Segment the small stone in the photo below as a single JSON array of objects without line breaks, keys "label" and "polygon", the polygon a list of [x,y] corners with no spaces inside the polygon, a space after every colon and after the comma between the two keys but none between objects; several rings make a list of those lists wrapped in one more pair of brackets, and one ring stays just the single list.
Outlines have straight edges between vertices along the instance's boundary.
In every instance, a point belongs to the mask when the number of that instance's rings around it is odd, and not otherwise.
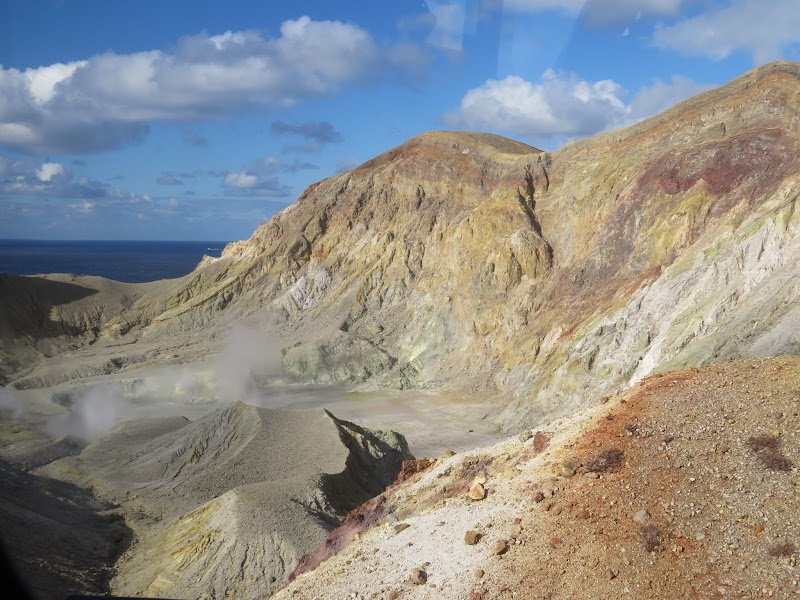
[{"label": "small stone", "polygon": [[642,509],[635,514],[634,519],[637,523],[642,524],[649,520],[651,517],[650,513],[646,509]]},{"label": "small stone", "polygon": [[612,580],[616,579],[618,575],[618,571],[613,569],[609,569],[608,568],[607,573],[609,579]]},{"label": "small stone", "polygon": [[451,457],[455,455],[455,452],[449,449],[446,449],[444,453],[444,456],[447,457]]},{"label": "small stone", "polygon": [[503,555],[508,551],[509,547],[507,540],[498,540],[494,547],[493,552],[496,555]]},{"label": "small stone", "polygon": [[577,518],[585,520],[590,518],[590,514],[588,510],[586,509],[581,509],[577,514]]},{"label": "small stone", "polygon": [[551,498],[554,496],[555,492],[552,488],[545,488],[542,493],[543,493],[544,498]]},{"label": "small stone", "polygon": [[757,535],[758,534],[762,533],[764,530],[765,529],[763,524],[760,523],[756,525],[755,524],[754,531]]},{"label": "small stone", "polygon": [[412,583],[416,585],[424,585],[427,581],[428,575],[423,569],[419,568],[414,568],[411,572],[410,578]]},{"label": "small stone", "polygon": [[479,483],[483,485],[488,481],[488,477],[486,473],[483,471],[479,471],[475,476],[472,483]]},{"label": "small stone", "polygon": [[519,441],[524,443],[533,437],[533,433],[531,430],[527,430],[520,433],[518,436]]},{"label": "small stone", "polygon": [[410,527],[410,525],[406,523],[399,523],[394,526],[394,530],[395,534],[398,534]]},{"label": "small stone", "polygon": [[468,530],[465,535],[465,543],[468,545],[475,545],[480,541],[481,535],[480,533],[474,530]]},{"label": "small stone", "polygon": [[401,597],[400,593],[396,590],[393,590],[389,592],[388,596],[388,600],[397,600]]},{"label": "small stone", "polygon": [[561,514],[563,509],[560,505],[554,505],[550,508],[549,512],[554,515],[557,516]]},{"label": "small stone", "polygon": [[475,482],[471,487],[467,495],[471,499],[475,501],[483,500],[486,496],[486,490],[481,483]]},{"label": "small stone", "polygon": [[542,492],[538,491],[534,493],[533,498],[534,502],[539,503],[543,501],[544,500],[544,496]]},{"label": "small stone", "polygon": [[559,469],[560,473],[563,477],[569,478],[575,475],[576,471],[577,471],[578,465],[570,461],[561,464]]},{"label": "small stone", "polygon": [[475,576],[479,579],[483,578],[485,574],[484,570],[480,569],[476,569],[475,574]]}]

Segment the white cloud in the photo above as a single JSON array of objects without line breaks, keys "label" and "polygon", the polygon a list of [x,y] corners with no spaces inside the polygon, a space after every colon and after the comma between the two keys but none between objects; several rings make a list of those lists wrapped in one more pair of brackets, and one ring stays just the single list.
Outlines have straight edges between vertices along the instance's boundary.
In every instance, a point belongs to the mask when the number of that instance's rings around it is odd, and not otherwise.
[{"label": "white cloud", "polygon": [[[11,161],[0,156],[0,199],[4,200],[21,198],[78,199],[90,201],[123,202],[137,203],[148,200],[148,197],[127,192],[84,176],[76,178],[60,163],[43,163],[37,168],[28,161]],[[84,206],[75,203],[73,207]],[[83,212],[89,209],[86,205]]]},{"label": "white cloud", "polygon": [[258,184],[259,178],[255,175],[242,172],[229,172],[224,179],[224,186],[231,188],[253,188]]},{"label": "white cloud", "polygon": [[69,205],[75,212],[82,214],[89,214],[93,212],[95,208],[96,204],[90,201],[85,201]]},{"label": "white cloud", "polygon": [[390,73],[404,73],[420,69],[422,58],[409,46],[380,47],[366,31],[355,25],[336,21],[312,21],[308,16],[283,22],[277,38],[266,39],[254,31],[229,32],[213,36],[202,34],[183,39],[172,53],[155,50],[124,55],[109,52],[83,61],[24,70],[0,68],[0,142],[27,152],[86,152],[116,147],[145,137],[149,121],[200,121],[228,116],[252,106],[290,107],[308,98],[336,94],[346,83],[375,81]]},{"label": "white cloud", "polygon": [[782,58],[787,47],[800,43],[800,3],[796,0],[731,0],[728,5],[679,21],[673,25],[656,27],[653,36],[653,42],[656,47],[675,51],[685,55],[707,56],[716,59],[724,59],[737,50],[742,50],[751,54],[754,63],[759,64]]},{"label": "white cloud", "polygon": [[65,174],[64,168],[62,164],[58,163],[43,163],[40,168],[35,172],[40,181],[47,182],[51,181],[54,177]]},{"label": "white cloud", "polygon": [[547,70],[539,83],[532,83],[518,76],[509,76],[502,80],[489,80],[481,86],[468,91],[457,109],[447,114],[444,119],[450,125],[472,129],[500,130],[528,136],[541,136],[546,137],[562,135],[575,136],[589,135],[606,127],[610,117],[624,113],[625,105],[621,99],[624,89],[610,79],[591,83],[572,75]]},{"label": "white cloud", "polygon": [[458,108],[446,114],[443,120],[449,125],[459,128],[505,132],[543,141],[586,136],[639,121],[661,111],[693,94],[710,87],[680,76],[675,76],[670,84],[658,80],[640,89],[629,104],[624,101],[628,91],[612,80],[586,81],[573,74],[547,70],[539,82],[533,83],[516,76],[510,76],[502,80],[490,80],[466,93]]},{"label": "white cloud", "polygon": [[281,184],[277,177],[262,177],[255,173],[244,171],[239,172],[230,172],[226,174],[223,180],[223,186],[226,190],[226,195],[284,197],[289,196],[291,190],[286,186]]}]

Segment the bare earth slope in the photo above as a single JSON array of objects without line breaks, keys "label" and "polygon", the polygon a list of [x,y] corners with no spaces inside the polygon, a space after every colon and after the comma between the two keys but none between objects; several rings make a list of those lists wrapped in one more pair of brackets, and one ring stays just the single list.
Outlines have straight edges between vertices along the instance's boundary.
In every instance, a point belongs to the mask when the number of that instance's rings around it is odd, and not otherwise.
[{"label": "bare earth slope", "polygon": [[[310,574],[300,576],[274,598],[473,598],[709,598],[796,597],[800,590],[797,563],[800,536],[800,357],[787,357],[730,362],[648,378],[624,394],[597,402],[586,410],[497,445],[438,459],[429,469],[357,510],[373,526]],[[465,493],[475,479],[484,481],[488,494],[484,500],[470,500]],[[464,539],[468,531],[478,534],[478,542],[470,546]],[[425,571],[426,581],[421,583],[415,569]]]},{"label": "bare earth slope", "polygon": [[[355,169],[310,186],[296,203],[260,227],[249,240],[228,245],[220,259],[208,259],[186,278],[135,289],[125,285],[115,292],[115,303],[90,312],[96,317],[84,338],[64,338],[80,348],[55,355],[36,335],[14,341],[20,348],[6,378],[15,387],[37,387],[169,360],[189,361],[219,349],[217,333],[246,316],[270,333],[282,348],[285,375],[303,380],[471,390],[503,402],[499,420],[508,430],[572,412],[590,395],[620,389],[655,371],[708,363],[722,359],[799,352],[797,301],[800,263],[796,202],[800,188],[800,64],[774,62],[633,127],[570,144],[553,154],[489,134],[431,132],[417,137]],[[95,295],[53,307],[50,318],[70,325]],[[25,358],[31,342],[44,360]]]},{"label": "bare earth slope", "polygon": [[181,418],[140,420],[126,423],[76,456],[60,459],[38,470],[37,474],[74,482],[117,504],[136,537],[132,546],[116,565],[110,586],[113,594],[129,596],[250,598],[254,595],[267,596],[283,583],[301,556],[323,541],[328,532],[346,512],[383,490],[398,474],[402,460],[410,457],[403,437],[391,432],[373,432],[339,420],[322,410],[310,411],[261,409],[239,403],[192,422]]}]

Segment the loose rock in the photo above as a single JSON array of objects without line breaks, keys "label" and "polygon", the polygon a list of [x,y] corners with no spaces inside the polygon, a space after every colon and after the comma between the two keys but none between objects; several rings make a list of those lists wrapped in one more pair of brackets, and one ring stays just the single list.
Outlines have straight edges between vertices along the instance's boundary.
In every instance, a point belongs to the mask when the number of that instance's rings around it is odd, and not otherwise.
[{"label": "loose rock", "polygon": [[474,530],[468,530],[465,535],[465,541],[467,545],[473,545],[477,544],[481,537],[480,533]]},{"label": "loose rock", "polygon": [[467,495],[471,499],[476,501],[483,500],[486,496],[486,490],[481,483],[475,482],[471,487]]},{"label": "loose rock", "polygon": [[423,585],[427,582],[428,574],[422,568],[416,568],[412,570],[410,579],[412,583],[416,585]]},{"label": "loose rock", "polygon": [[498,540],[494,547],[493,551],[495,555],[503,555],[508,551],[509,547],[507,540]]},{"label": "loose rock", "polygon": [[398,534],[410,527],[410,525],[406,523],[399,523],[394,526],[394,530],[395,534]]}]

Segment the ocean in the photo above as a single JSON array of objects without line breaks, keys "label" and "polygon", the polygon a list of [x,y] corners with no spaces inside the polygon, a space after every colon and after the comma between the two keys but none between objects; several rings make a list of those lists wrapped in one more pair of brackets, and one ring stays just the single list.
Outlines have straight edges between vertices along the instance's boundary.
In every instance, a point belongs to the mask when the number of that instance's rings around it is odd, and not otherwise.
[{"label": "ocean", "polygon": [[221,241],[51,241],[0,239],[0,273],[20,275],[24,274],[65,273],[95,275],[125,282],[143,282],[179,277],[192,271],[204,254],[217,257],[227,242]]}]

